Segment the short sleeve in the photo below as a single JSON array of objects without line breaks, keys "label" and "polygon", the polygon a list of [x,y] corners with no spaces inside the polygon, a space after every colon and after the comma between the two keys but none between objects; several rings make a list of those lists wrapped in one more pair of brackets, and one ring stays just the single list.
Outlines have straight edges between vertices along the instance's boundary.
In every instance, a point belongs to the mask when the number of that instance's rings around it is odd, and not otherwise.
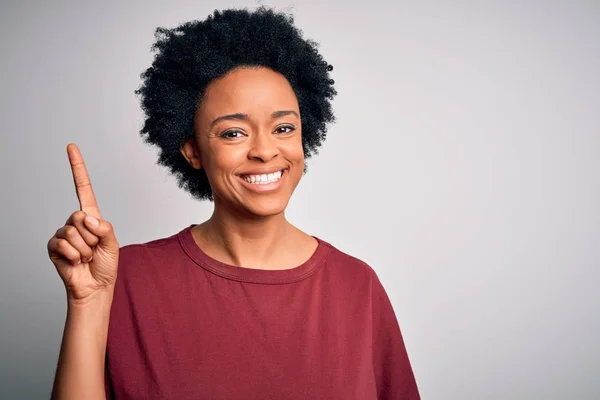
[{"label": "short sleeve", "polygon": [[379,400],[419,400],[420,396],[411,365],[407,353],[395,312],[387,294],[376,274],[372,282],[373,341],[373,360]]}]

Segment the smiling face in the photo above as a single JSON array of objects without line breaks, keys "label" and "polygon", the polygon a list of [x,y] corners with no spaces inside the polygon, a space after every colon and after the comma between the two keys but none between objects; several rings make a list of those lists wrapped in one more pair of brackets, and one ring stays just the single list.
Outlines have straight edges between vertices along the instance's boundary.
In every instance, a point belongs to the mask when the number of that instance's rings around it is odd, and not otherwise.
[{"label": "smiling face", "polygon": [[204,168],[213,192],[216,207],[223,207],[248,215],[265,217],[283,213],[303,173],[304,167],[304,156],[302,144],[300,112],[297,99],[291,86],[284,76],[268,68],[236,68],[210,83],[204,94],[203,100],[195,115],[195,140],[189,140],[182,148],[182,153],[194,168]]}]

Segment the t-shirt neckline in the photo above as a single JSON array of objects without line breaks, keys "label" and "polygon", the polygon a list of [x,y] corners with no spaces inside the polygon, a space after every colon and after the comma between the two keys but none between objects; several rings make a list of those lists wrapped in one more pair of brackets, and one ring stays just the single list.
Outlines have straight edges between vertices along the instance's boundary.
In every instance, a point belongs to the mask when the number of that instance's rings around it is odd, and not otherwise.
[{"label": "t-shirt neckline", "polygon": [[232,280],[243,282],[266,284],[285,284],[297,282],[306,279],[315,273],[323,263],[329,249],[327,243],[316,237],[315,238],[318,242],[318,246],[312,255],[307,261],[300,265],[290,269],[276,270],[269,270],[239,267],[221,262],[211,257],[207,254],[198,246],[193,237],[191,231],[195,224],[192,224],[178,233],[178,238],[184,252],[197,264],[201,267],[219,276]]}]

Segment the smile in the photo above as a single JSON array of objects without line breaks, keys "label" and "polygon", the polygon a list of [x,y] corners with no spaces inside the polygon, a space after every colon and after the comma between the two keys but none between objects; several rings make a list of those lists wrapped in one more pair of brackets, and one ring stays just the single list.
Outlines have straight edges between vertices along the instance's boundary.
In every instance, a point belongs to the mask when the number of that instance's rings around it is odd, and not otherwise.
[{"label": "smile", "polygon": [[267,174],[248,175],[240,176],[244,181],[254,185],[265,185],[273,183],[278,181],[282,178],[283,170]]}]

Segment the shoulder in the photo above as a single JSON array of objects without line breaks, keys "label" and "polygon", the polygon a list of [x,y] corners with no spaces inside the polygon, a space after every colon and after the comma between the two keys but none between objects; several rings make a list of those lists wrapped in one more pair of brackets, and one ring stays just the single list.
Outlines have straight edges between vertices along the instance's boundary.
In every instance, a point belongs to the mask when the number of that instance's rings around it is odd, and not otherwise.
[{"label": "shoulder", "polygon": [[186,281],[187,268],[185,254],[182,249],[179,236],[181,231],[169,236],[155,239],[147,242],[128,244],[120,248],[118,267],[113,304],[113,308],[121,310],[129,308],[133,302],[139,307],[154,306],[156,299],[162,298],[177,290],[178,285]]},{"label": "shoulder", "polygon": [[141,272],[146,273],[159,268],[163,268],[181,252],[181,245],[179,240],[180,232],[168,236],[155,239],[147,242],[130,244],[121,247],[119,255],[119,271],[118,275],[125,276],[135,275]]},{"label": "shoulder", "polygon": [[120,247],[120,254],[127,256],[157,253],[159,253],[168,249],[168,247],[178,243],[178,233],[170,236],[156,239],[148,242],[130,244]]},{"label": "shoulder", "polygon": [[324,246],[328,249],[326,260],[327,267],[331,272],[341,274],[342,277],[360,280],[366,283],[371,283],[378,280],[377,274],[373,268],[366,262],[346,252],[339,249],[328,242],[318,238],[320,245]]}]

